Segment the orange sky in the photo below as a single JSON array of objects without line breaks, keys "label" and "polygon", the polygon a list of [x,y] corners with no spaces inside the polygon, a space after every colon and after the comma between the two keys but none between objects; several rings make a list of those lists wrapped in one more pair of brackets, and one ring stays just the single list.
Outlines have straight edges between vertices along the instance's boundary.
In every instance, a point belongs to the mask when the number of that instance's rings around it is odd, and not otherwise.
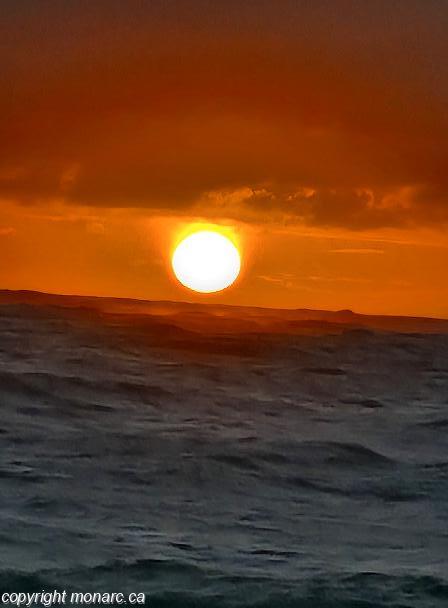
[{"label": "orange sky", "polygon": [[0,286],[72,293],[127,296],[157,299],[202,299],[176,285],[169,270],[168,255],[177,232],[190,222],[214,222],[230,227],[240,238],[244,257],[243,274],[235,286],[220,295],[208,296],[212,301],[285,307],[350,308],[363,312],[417,314],[448,317],[448,173],[446,169],[448,130],[447,5],[437,0],[384,2],[320,1],[198,2],[175,1],[155,2],[21,3],[5,0],[1,25],[0,152]]}]

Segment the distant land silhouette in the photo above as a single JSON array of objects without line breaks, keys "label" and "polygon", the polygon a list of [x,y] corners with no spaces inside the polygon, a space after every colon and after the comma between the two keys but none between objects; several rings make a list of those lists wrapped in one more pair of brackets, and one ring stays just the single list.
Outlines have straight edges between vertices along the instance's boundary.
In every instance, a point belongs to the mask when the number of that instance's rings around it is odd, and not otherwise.
[{"label": "distant land silhouette", "polygon": [[120,325],[133,325],[164,332],[167,338],[175,332],[188,332],[212,334],[308,334],[337,333],[359,329],[405,333],[448,333],[448,319],[421,317],[358,314],[350,310],[329,311],[298,308],[294,309],[278,309],[250,306],[246,307],[211,303],[192,303],[186,302],[139,300],[126,298],[68,295],[61,295],[22,290],[18,291],[0,290],[0,306],[19,306],[24,314],[31,313],[30,306],[41,314],[45,311],[54,315],[96,318],[107,324]]}]

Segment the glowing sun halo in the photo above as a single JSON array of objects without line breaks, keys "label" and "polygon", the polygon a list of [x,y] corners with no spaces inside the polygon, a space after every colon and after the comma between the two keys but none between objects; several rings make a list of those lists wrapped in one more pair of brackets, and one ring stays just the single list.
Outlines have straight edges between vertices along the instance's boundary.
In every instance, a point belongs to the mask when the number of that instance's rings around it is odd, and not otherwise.
[{"label": "glowing sun halo", "polygon": [[229,287],[239,275],[241,264],[239,252],[230,239],[218,232],[207,230],[203,230],[194,233],[183,239],[176,248],[172,257],[172,265],[175,275],[181,284],[197,292],[208,293],[219,291]]}]

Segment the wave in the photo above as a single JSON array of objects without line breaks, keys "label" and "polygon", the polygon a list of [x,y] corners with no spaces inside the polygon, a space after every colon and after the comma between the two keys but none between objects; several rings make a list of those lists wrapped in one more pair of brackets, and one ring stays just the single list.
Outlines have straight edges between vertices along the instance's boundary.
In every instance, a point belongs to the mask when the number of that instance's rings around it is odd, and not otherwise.
[{"label": "wave", "polygon": [[82,389],[95,392],[100,391],[112,394],[125,394],[143,401],[149,397],[166,397],[171,395],[170,391],[160,386],[147,383],[133,382],[126,380],[94,380],[80,376],[59,375],[42,372],[2,372],[0,374],[0,387],[2,391],[11,392],[18,392],[22,394],[27,394],[32,397],[55,397],[62,391],[70,391]]},{"label": "wave", "polygon": [[317,462],[321,462],[326,464],[371,467],[388,467],[398,465],[398,461],[392,458],[359,443],[331,441],[306,441],[283,443],[277,447],[275,443],[271,444],[271,449],[256,452],[255,455],[264,462],[273,464],[296,465]]},{"label": "wave", "polygon": [[448,418],[441,418],[439,419],[421,423],[418,425],[424,428],[428,428],[434,430],[439,430],[437,429],[445,430],[448,425]]},{"label": "wave", "polygon": [[379,572],[335,573],[323,576],[303,576],[294,580],[276,579],[254,575],[247,577],[226,574],[211,570],[207,570],[175,561],[143,559],[132,562],[115,561],[89,568],[77,568],[69,570],[48,570],[36,573],[23,573],[11,571],[0,572],[0,592],[31,592],[54,589],[71,591],[114,590],[119,580],[127,580],[127,588],[121,592],[139,591],[146,594],[146,602],[154,608],[403,608],[412,608],[424,605],[433,608],[445,608],[448,600],[448,582],[438,577],[427,575],[390,575]]},{"label": "wave", "polygon": [[359,465],[367,466],[365,465],[379,466],[390,465],[394,463],[392,459],[376,451],[358,443],[338,442],[332,441],[330,442],[305,442],[307,446],[321,450],[326,453],[326,461],[336,464]]},{"label": "wave", "polygon": [[305,491],[311,491],[335,496],[339,496],[353,499],[360,498],[375,498],[389,503],[402,502],[408,501],[413,502],[424,497],[424,493],[394,486],[386,486],[379,482],[374,480],[369,483],[365,482],[360,485],[354,483],[348,487],[339,486],[312,480],[297,476],[292,476],[285,480],[287,484],[297,489]]}]

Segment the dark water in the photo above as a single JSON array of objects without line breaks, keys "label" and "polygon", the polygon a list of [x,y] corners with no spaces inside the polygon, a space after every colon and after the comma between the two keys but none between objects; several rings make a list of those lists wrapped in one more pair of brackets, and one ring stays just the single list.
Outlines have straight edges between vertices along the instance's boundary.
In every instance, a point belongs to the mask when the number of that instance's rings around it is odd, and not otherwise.
[{"label": "dark water", "polygon": [[153,348],[150,337],[136,340],[125,329],[59,317],[5,311],[0,318],[1,465],[0,592],[45,590],[146,592],[150,607],[288,607],[312,608],[447,607],[448,596],[448,337],[349,332],[334,336],[277,338],[256,354],[237,354],[245,338],[233,337],[236,349],[220,348],[220,338],[213,338],[216,347],[200,353],[193,348]]}]

